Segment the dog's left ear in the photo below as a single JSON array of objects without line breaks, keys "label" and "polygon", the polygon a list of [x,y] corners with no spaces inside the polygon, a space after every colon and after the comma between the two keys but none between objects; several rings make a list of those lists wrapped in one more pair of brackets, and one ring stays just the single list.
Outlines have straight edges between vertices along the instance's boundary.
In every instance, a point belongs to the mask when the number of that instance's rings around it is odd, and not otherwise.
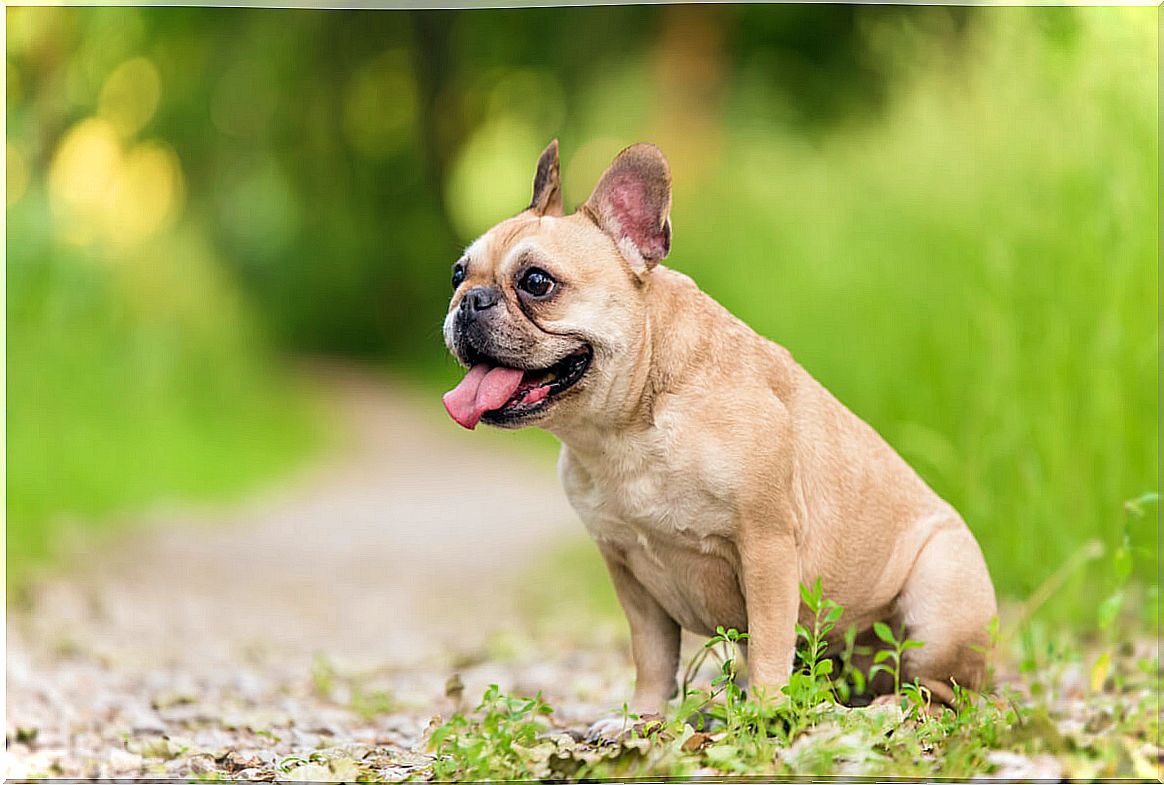
[{"label": "dog's left ear", "polygon": [[610,235],[636,272],[645,273],[668,255],[671,238],[669,215],[671,204],[671,180],[669,166],[662,152],[654,145],[639,143],[624,149],[606,171],[583,207],[606,233]]},{"label": "dog's left ear", "polygon": [[560,176],[558,140],[553,139],[539,157],[533,185],[533,196],[528,209],[539,215],[562,216],[564,212]]}]

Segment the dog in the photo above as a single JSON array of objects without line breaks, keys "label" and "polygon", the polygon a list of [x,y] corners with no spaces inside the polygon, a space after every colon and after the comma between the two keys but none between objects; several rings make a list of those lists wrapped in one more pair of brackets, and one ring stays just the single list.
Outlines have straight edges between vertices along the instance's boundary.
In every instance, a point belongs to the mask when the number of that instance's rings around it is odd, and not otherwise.
[{"label": "dog", "polygon": [[[583,205],[567,216],[563,208],[558,146],[554,139],[538,159],[530,206],[474,241],[453,267],[453,294],[442,330],[447,347],[469,372],[443,399],[447,411],[461,426],[542,427],[560,440],[559,475],[566,494],[601,552],[629,625],[636,679],[630,710],[639,713],[660,713],[677,691],[681,628],[709,637],[718,626],[746,631],[749,689],[778,698],[793,669],[798,622],[813,626],[798,589],[821,579],[824,593],[845,608],[832,647],[849,625],[861,631],[858,640],[876,643],[870,627],[878,620],[923,645],[903,653],[901,683],[918,681],[938,702],[953,705],[956,687],[981,687],[997,600],[979,544],[954,508],[938,496],[877,432],[838,401],[780,346],[760,336],[680,273],[660,264],[671,248],[671,174],[665,155],[651,144],[635,144],[617,155]],[[873,692],[893,691],[892,680],[873,679]]]}]

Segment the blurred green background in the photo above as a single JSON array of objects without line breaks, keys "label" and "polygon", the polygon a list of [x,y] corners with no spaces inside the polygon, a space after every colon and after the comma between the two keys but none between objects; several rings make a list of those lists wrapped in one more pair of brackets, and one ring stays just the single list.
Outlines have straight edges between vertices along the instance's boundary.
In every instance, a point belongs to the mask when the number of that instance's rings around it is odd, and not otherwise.
[{"label": "blurred green background", "polygon": [[230,498],[292,472],[327,442],[328,421],[295,367],[302,355],[341,355],[417,380],[437,393],[459,376],[439,339],[451,265],[464,243],[528,202],[534,161],[551,136],[561,138],[566,202],[579,204],[616,151],[635,140],[653,140],[670,156],[675,182],[671,263],[758,330],[783,344],[848,406],[880,430],[971,523],[1003,596],[1024,599],[1091,540],[1102,541],[1108,555],[1075,572],[1042,612],[1090,624],[1097,599],[1124,579],[1129,561],[1142,584],[1156,583],[1156,508],[1137,516],[1124,503],[1158,487],[1158,353],[1156,9],[813,6],[651,6],[473,11],[367,12],[170,8],[8,8],[7,12],[7,548],[10,585],[75,538],[154,505]]}]

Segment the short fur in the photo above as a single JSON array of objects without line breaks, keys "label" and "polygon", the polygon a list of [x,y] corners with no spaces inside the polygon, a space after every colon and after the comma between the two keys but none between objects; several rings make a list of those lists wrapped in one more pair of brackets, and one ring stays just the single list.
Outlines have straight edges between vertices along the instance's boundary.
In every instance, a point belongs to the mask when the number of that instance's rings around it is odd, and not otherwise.
[{"label": "short fur", "polygon": [[[876,431],[847,409],[794,360],[789,351],[757,334],[681,274],[657,263],[670,246],[670,173],[661,151],[638,144],[619,155],[581,210],[561,216],[556,140],[539,161],[532,208],[486,232],[464,254],[467,277],[452,299],[445,332],[451,351],[466,360],[454,315],[465,292],[477,286],[498,287],[505,304],[486,329],[491,357],[523,369],[547,366],[584,344],[592,347],[595,359],[582,381],[520,425],[539,425],[562,441],[559,469],[565,492],[601,551],[629,623],[637,678],[631,708],[641,712],[658,712],[675,693],[681,627],[707,635],[718,625],[747,631],[750,683],[776,697],[793,669],[797,619],[806,620],[797,587],[821,577],[825,594],[845,607],[841,625],[867,630],[878,619],[925,645],[905,653],[903,680],[919,679],[942,703],[953,701],[952,682],[974,689],[983,681],[989,626],[996,613],[995,594],[978,543],[955,510],[935,494]],[[522,270],[532,264],[550,272],[560,283],[547,302],[524,303],[514,288]]]}]

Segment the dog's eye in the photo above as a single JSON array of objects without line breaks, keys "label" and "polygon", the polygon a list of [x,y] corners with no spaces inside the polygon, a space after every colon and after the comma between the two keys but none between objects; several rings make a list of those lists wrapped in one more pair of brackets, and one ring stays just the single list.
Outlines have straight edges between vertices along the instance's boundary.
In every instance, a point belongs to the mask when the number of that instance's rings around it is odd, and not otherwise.
[{"label": "dog's eye", "polygon": [[464,280],[466,276],[465,266],[459,262],[454,265],[452,273],[452,286],[454,290],[457,289]]},{"label": "dog's eye", "polygon": [[532,268],[525,272],[519,282],[519,288],[531,295],[538,297],[546,296],[553,289],[555,282],[553,278],[545,271],[537,268]]}]

